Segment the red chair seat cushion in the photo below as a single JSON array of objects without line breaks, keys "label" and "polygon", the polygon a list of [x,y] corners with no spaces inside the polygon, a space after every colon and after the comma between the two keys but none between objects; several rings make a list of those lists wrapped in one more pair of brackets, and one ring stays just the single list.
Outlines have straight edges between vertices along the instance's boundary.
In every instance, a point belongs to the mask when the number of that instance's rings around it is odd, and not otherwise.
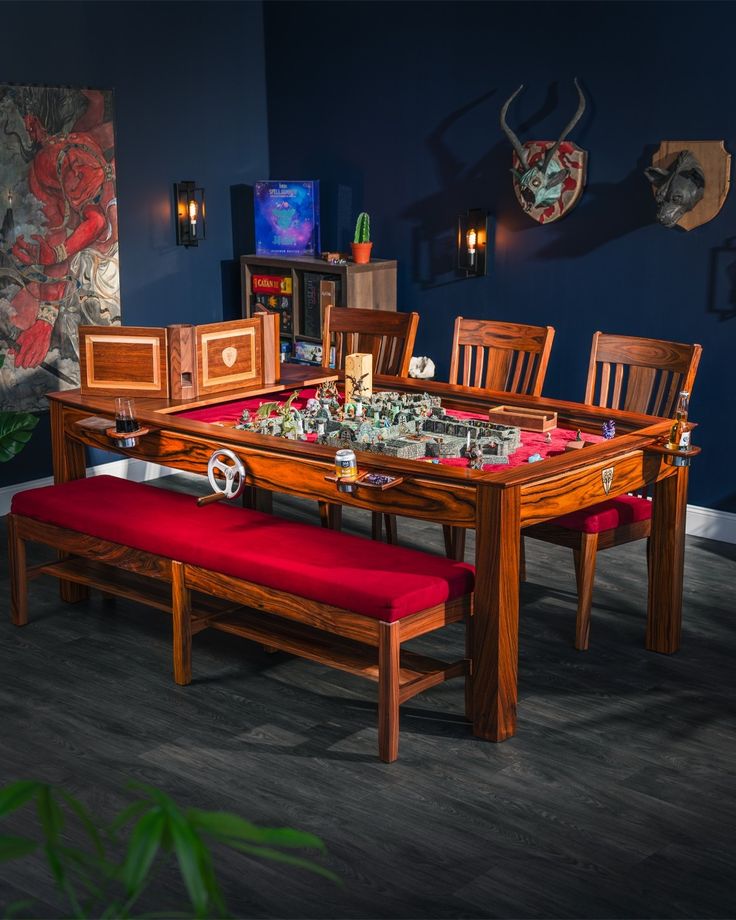
[{"label": "red chair seat cushion", "polygon": [[12,513],[228,575],[389,622],[467,594],[474,589],[474,568],[464,563],[288,520],[220,502],[199,508],[193,496],[108,476],[99,476],[17,493],[12,500]]},{"label": "red chair seat cushion", "polygon": [[620,526],[650,519],[652,512],[652,502],[644,498],[628,495],[623,495],[618,497],[570,514],[555,519],[551,523],[564,528],[585,533],[598,533],[616,528]]}]

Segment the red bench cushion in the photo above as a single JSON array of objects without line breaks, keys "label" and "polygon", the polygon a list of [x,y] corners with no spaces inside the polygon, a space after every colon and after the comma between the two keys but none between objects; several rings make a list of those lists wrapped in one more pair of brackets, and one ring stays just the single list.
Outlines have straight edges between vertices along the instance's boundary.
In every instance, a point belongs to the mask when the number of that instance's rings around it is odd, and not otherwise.
[{"label": "red bench cushion", "polygon": [[554,519],[553,523],[564,528],[586,533],[598,533],[616,528],[623,525],[651,519],[652,509],[652,502],[644,498],[628,495],[623,495],[579,511]]},{"label": "red bench cushion", "polygon": [[472,592],[474,583],[474,567],[440,557],[287,520],[221,502],[199,508],[193,496],[108,476],[100,476],[31,490],[14,495],[11,509],[13,513],[228,575],[389,622]]}]

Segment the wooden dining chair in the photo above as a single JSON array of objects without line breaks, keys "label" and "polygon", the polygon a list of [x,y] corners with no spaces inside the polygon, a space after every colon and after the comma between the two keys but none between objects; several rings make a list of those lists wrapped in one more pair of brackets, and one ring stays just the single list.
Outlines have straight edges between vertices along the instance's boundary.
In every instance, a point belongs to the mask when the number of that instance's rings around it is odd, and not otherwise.
[{"label": "wooden dining chair", "polygon": [[455,321],[449,377],[449,383],[495,390],[503,392],[537,396],[541,394],[555,332],[552,326],[535,326],[513,323],[457,317]]},{"label": "wooden dining chair", "polygon": [[[449,377],[449,383],[495,390],[502,392],[536,396],[541,395],[555,333],[552,326],[537,326],[499,321],[469,319],[459,316],[455,320]],[[449,558],[463,559],[465,550],[466,529],[443,526],[446,552]]]},{"label": "wooden dining chair", "polygon": [[[324,311],[323,328],[322,367],[330,367],[331,352],[334,347],[334,369],[344,370],[345,355],[363,353],[373,355],[373,373],[389,376],[408,377],[409,364],[413,353],[419,318],[416,312],[404,313],[390,311],[326,306]],[[320,514],[323,527],[340,528],[342,506],[338,504],[319,502]],[[380,512],[372,512],[372,533],[374,540],[382,537],[382,518]],[[392,516],[384,515],[388,543],[396,542],[396,529],[395,520]]]},{"label": "wooden dining chair", "polygon": [[[663,417],[673,417],[679,392],[692,389],[702,351],[699,344],[690,345],[649,338],[606,334],[597,331],[593,337],[585,396],[587,404]],[[650,537],[652,504],[645,496],[623,495],[574,513],[524,529],[523,536],[572,548],[578,594],[575,648],[587,650],[589,643],[592,598],[597,552],[635,540]]]},{"label": "wooden dining chair", "polygon": [[352,308],[339,308],[328,306],[324,309],[323,331],[322,366],[330,367],[331,348],[334,348],[334,369],[343,369],[345,356],[354,353],[370,353],[373,357],[373,373],[390,376],[407,377],[417,331],[419,316],[417,312],[403,313],[389,311]]}]

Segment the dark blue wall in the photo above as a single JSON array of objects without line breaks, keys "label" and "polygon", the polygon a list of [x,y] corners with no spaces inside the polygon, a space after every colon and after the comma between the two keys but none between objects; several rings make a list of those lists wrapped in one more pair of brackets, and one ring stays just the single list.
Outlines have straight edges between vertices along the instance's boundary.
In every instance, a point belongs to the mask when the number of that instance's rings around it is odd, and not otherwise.
[{"label": "dark blue wall", "polygon": [[[268,173],[263,30],[261,3],[78,2],[36,3],[3,3],[0,11],[1,81],[113,88],[115,95],[116,149],[122,315],[124,324],[159,325],[182,322],[204,323],[239,316],[237,257],[250,246],[243,226],[242,189]],[[207,239],[197,249],[176,247],[172,210],[172,182],[192,178],[207,189]],[[51,462],[46,415],[28,448],[11,463],[0,466],[1,482],[12,483],[49,475]]]},{"label": "dark blue wall", "polygon": [[[544,394],[572,399],[582,397],[592,334],[596,329],[702,343],[705,352],[692,400],[692,416],[701,423],[695,438],[705,449],[692,473],[690,499],[692,503],[736,511],[736,400],[736,296],[727,283],[736,252],[718,251],[736,231],[736,195],[733,191],[717,219],[688,233],[655,226],[652,193],[641,173],[662,139],[721,139],[736,154],[736,73],[732,66],[736,6],[729,3],[268,3],[264,4],[271,177],[322,180],[323,245],[346,248],[357,211],[368,209],[373,221],[374,256],[399,259],[399,308],[421,312],[418,351],[435,357],[440,375],[447,373],[452,324],[456,315],[552,324],[558,330]],[[572,136],[590,154],[588,184],[579,206],[559,223],[541,227],[521,212],[513,196],[510,177],[511,149],[497,122],[502,103],[523,81],[527,88],[513,106],[509,119],[523,139],[555,137],[575,110],[574,75],[581,77],[589,108]],[[496,247],[487,278],[457,280],[452,271],[455,216],[469,207],[488,207],[497,217]]]}]

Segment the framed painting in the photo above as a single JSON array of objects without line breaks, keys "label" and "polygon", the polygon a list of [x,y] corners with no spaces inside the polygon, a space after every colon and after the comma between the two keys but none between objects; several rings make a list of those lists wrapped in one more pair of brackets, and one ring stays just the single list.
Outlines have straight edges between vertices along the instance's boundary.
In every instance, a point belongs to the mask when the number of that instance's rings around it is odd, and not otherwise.
[{"label": "framed painting", "polygon": [[112,91],[0,84],[0,410],[35,411],[47,408],[45,393],[79,386],[79,324],[120,324],[118,236]]}]

